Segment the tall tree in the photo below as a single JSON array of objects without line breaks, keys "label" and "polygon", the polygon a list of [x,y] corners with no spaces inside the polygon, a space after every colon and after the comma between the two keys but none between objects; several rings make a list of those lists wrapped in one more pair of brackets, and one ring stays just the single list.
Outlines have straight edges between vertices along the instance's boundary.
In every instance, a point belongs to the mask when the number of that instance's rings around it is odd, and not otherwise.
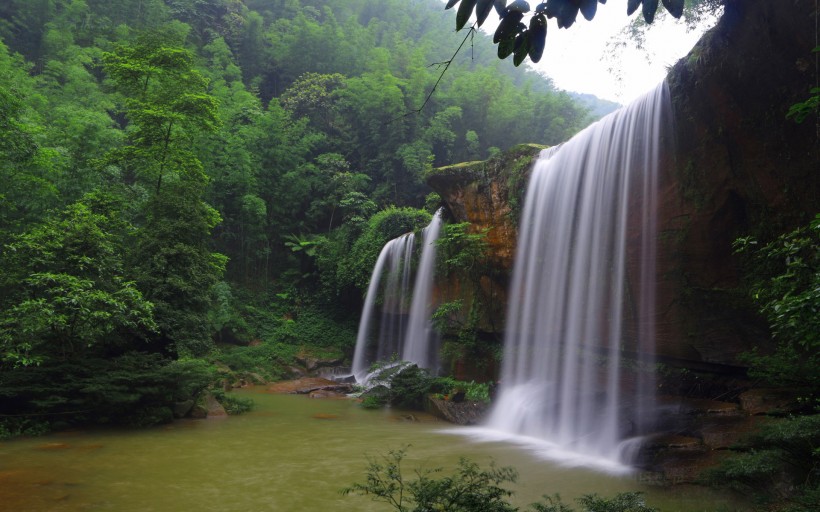
[{"label": "tall tree", "polygon": [[226,258],[210,251],[210,232],[220,219],[219,213],[203,202],[207,180],[202,164],[193,151],[196,136],[215,130],[219,124],[216,99],[207,92],[208,82],[194,67],[194,58],[190,51],[181,46],[184,27],[178,25],[142,35],[133,44],[118,46],[115,51],[104,55],[105,68],[116,88],[124,97],[124,112],[130,124],[127,145],[111,154],[111,160],[126,169],[126,177],[133,171],[137,185],[147,180],[154,192],[143,206],[144,223],[137,237],[137,243],[131,254],[140,287],[155,305],[159,333],[158,342],[175,354],[204,354],[210,347],[207,319],[212,289],[224,271]]}]

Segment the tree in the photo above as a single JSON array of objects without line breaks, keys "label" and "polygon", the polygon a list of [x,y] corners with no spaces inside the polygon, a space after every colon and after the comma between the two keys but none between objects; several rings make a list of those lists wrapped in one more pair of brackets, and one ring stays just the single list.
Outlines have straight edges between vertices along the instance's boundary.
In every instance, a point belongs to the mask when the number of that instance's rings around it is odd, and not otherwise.
[{"label": "tree", "polygon": [[210,233],[222,217],[202,200],[207,180],[202,164],[192,149],[198,136],[215,131],[219,124],[216,99],[207,91],[208,81],[194,68],[193,53],[180,46],[185,26],[171,25],[142,35],[132,44],[118,46],[115,51],[103,55],[105,69],[117,89],[124,97],[125,113],[131,124],[128,145],[111,153],[110,160],[119,164],[127,173],[133,170],[135,181],[154,181],[154,195],[141,205],[145,222],[136,237],[136,244],[130,254],[140,288],[155,305],[159,336],[155,341],[176,355],[202,355],[210,349],[211,340],[207,327],[207,315],[211,302],[211,290],[225,271],[226,257],[210,251]]},{"label": "tree", "polygon": [[41,224],[14,238],[3,253],[2,266],[5,270],[0,285],[4,299],[0,304],[3,311],[0,315],[0,365],[27,366],[51,358],[64,359],[102,345],[113,347],[156,328],[152,315],[153,305],[146,300],[126,273],[122,256],[125,235],[133,228],[118,218],[121,206],[115,198],[102,194],[92,193]]},{"label": "tree", "polygon": [[[598,2],[604,4],[607,0],[544,0],[536,6],[527,24],[524,23],[525,15],[531,11],[529,3],[523,0],[516,0],[508,5],[507,0],[449,0],[444,8],[449,9],[460,3],[456,19],[456,30],[464,29],[474,12],[476,20],[471,29],[482,26],[494,7],[501,21],[493,36],[493,42],[498,45],[498,57],[504,59],[512,54],[514,64],[518,67],[528,56],[532,62],[539,62],[544,52],[547,32],[548,19],[556,18],[558,28],[568,28],[574,24],[580,11],[585,19],[592,20],[596,14]],[[659,6],[658,0],[627,0],[627,15],[632,15],[640,6],[644,20],[648,23],[652,23]],[[675,18],[680,18],[684,10],[684,0],[662,0],[663,6]]]},{"label": "tree", "polygon": [[159,195],[166,173],[174,178],[205,183],[200,163],[189,149],[195,136],[201,132],[211,132],[218,126],[217,103],[214,97],[207,92],[208,82],[193,66],[193,56],[190,51],[180,46],[182,35],[179,25],[172,25],[160,30],[143,34],[133,45],[119,45],[115,51],[102,54],[105,70],[117,89],[124,97],[125,114],[133,125],[127,146],[112,155],[112,159],[126,165],[135,165],[138,173],[147,179],[155,181],[155,193]]}]

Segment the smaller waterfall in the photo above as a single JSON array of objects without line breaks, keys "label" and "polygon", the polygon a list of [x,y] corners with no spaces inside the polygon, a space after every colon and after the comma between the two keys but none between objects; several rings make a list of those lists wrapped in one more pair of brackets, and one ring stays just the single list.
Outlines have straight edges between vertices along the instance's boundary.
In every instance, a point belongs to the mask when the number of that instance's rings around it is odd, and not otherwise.
[{"label": "smaller waterfall", "polygon": [[440,209],[434,216],[430,224],[422,232],[422,251],[414,285],[413,296],[407,330],[401,356],[403,360],[413,362],[424,368],[434,368],[437,362],[435,351],[431,350],[431,343],[435,335],[432,328],[432,316],[433,310],[431,302],[435,268],[436,245],[442,224]]},{"label": "smaller waterfall", "polygon": [[413,270],[413,258],[416,238],[412,232],[389,241],[380,252],[373,270],[365,299],[359,326],[352,367],[353,376],[360,382],[366,382],[370,365],[377,361],[385,361],[397,354],[402,360],[417,363],[420,367],[433,368],[438,363],[434,348],[435,335],[432,329],[432,294],[435,266],[436,243],[441,229],[441,210],[438,210],[422,233],[422,246],[412,291],[409,286]]}]

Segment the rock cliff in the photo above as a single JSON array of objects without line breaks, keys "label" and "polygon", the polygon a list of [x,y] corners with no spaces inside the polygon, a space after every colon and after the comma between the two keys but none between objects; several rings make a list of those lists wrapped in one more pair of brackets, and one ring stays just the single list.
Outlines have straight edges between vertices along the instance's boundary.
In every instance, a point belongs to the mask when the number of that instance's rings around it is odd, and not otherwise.
[{"label": "rock cliff", "polygon": [[[800,125],[785,116],[790,106],[807,98],[817,79],[817,65],[811,51],[815,44],[814,1],[798,0],[788,3],[748,0],[729,2],[722,20],[671,70],[667,78],[672,94],[676,140],[667,141],[662,170],[659,231],[657,350],[660,357],[691,367],[739,367],[738,354],[754,346],[766,347],[769,337],[766,327],[740,289],[740,263],[732,253],[732,240],[745,234],[766,238],[808,221],[820,208],[820,143],[813,117]],[[482,329],[496,333],[503,331],[504,293],[514,257],[517,220],[530,167],[540,148],[536,146],[519,146],[490,161],[461,164],[434,170],[427,177],[428,184],[441,195],[453,220],[472,222],[475,230],[488,229],[489,270],[477,292],[494,294],[493,306],[483,313]],[[467,296],[476,291],[448,285],[444,294]]]}]

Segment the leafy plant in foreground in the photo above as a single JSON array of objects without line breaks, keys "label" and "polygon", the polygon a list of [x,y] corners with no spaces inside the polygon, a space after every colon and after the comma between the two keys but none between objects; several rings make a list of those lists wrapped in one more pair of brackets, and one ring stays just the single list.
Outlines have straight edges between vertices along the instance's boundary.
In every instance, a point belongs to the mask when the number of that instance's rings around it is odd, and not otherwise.
[{"label": "leafy plant in foreground", "polygon": [[[342,490],[345,495],[353,494],[369,496],[375,501],[385,503],[396,512],[515,512],[521,510],[509,502],[513,492],[504,485],[516,483],[518,472],[511,466],[498,467],[492,460],[488,469],[483,468],[476,463],[462,457],[453,471],[445,473],[444,468],[424,469],[414,469],[414,479],[404,478],[402,464],[407,454],[407,447],[396,450],[392,450],[378,458],[370,458],[366,471],[365,483],[356,483]],[[647,506],[641,492],[626,492],[617,494],[612,498],[604,498],[594,494],[586,494],[577,500],[584,512],[658,512],[657,508]],[[561,501],[560,495],[546,496],[540,502],[531,504],[528,508],[535,512],[573,512],[572,508]]]}]

